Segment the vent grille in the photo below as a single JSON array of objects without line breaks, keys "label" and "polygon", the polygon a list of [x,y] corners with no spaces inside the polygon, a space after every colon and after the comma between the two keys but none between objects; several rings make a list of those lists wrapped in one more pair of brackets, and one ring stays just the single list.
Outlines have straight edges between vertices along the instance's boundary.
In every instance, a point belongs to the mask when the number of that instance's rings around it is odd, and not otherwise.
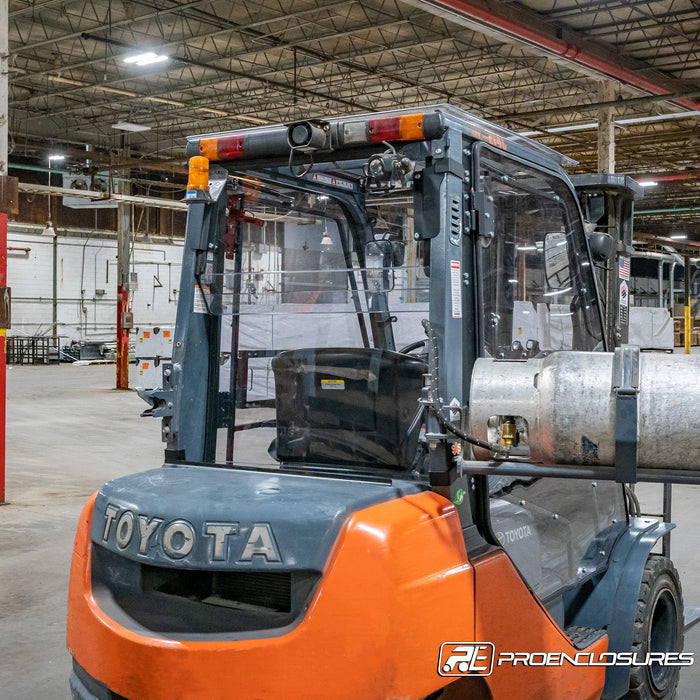
[{"label": "vent grille", "polygon": [[321,578],[320,572],[309,570],[238,571],[198,570],[158,566],[134,561],[93,543],[92,574],[93,590],[98,603],[104,612],[126,628],[138,631],[143,629],[177,639],[205,639],[211,635],[230,634],[278,629],[296,623],[305,613]]},{"label": "vent grille", "polygon": [[234,608],[261,608],[279,612],[292,612],[292,572],[221,572],[181,570],[145,565],[141,565],[142,589],[144,593],[158,592],[212,605]]},{"label": "vent grille", "polygon": [[451,198],[450,217],[450,235],[454,237],[461,237],[462,229],[460,201],[456,198]]}]

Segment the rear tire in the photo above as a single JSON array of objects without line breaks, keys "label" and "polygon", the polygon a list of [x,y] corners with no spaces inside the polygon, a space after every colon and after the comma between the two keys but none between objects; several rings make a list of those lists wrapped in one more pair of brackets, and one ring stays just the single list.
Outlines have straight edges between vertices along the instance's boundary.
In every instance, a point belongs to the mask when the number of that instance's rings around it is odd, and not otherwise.
[{"label": "rear tire", "polygon": [[[642,662],[648,653],[679,652],[683,649],[683,603],[679,576],[671,560],[660,555],[653,554],[647,559],[638,598],[632,651]],[[674,697],[679,678],[680,666],[663,666],[657,662],[650,665],[631,667],[629,692],[624,696],[626,700],[670,700]]]}]

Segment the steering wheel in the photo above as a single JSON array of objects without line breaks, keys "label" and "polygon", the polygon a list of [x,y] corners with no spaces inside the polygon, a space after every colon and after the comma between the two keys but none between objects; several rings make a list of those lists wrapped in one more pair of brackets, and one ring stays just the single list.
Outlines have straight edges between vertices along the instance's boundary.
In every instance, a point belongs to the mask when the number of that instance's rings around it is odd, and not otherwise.
[{"label": "steering wheel", "polygon": [[411,343],[397,351],[401,354],[408,354],[417,349],[423,347],[427,344],[427,338]]}]

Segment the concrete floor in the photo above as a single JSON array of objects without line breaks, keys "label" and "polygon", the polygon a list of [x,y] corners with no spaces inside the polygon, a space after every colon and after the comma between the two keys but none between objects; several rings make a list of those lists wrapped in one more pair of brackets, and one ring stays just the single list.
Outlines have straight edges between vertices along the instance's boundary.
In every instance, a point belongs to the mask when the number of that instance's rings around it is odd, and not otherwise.
[{"label": "concrete floor", "polygon": [[[75,526],[82,504],[105,480],[162,464],[159,420],[138,418],[145,405],[134,393],[113,391],[115,366],[16,367],[8,369],[7,470],[7,498],[10,504],[0,508],[0,698],[10,700],[69,700],[70,657],[65,649],[65,614],[69,565]],[[674,536],[673,557],[682,576],[686,605],[700,605],[700,567],[697,504],[700,498],[700,487],[676,487],[674,491],[675,520],[679,527]],[[694,667],[683,670],[677,700],[695,700],[700,686],[700,658]],[[638,489],[645,503],[660,509],[660,488],[643,486]],[[686,651],[700,652],[700,624],[686,635]]]}]

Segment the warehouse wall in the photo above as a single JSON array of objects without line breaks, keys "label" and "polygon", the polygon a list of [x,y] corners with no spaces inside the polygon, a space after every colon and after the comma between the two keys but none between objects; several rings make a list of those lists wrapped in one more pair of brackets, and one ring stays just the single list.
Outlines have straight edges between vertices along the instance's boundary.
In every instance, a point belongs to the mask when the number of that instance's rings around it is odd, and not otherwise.
[{"label": "warehouse wall", "polygon": [[[116,238],[101,232],[74,229],[67,231],[61,229],[57,239],[57,308],[58,334],[65,337],[65,343],[74,340],[114,340],[116,333],[116,291],[117,279]],[[42,226],[10,223],[8,227],[8,284],[12,289],[12,329],[10,335],[52,335],[53,237],[41,234]],[[135,325],[174,325],[180,277],[182,245],[165,242],[157,243],[136,241],[130,267],[138,276],[138,288],[132,292]]]}]

